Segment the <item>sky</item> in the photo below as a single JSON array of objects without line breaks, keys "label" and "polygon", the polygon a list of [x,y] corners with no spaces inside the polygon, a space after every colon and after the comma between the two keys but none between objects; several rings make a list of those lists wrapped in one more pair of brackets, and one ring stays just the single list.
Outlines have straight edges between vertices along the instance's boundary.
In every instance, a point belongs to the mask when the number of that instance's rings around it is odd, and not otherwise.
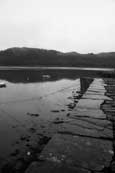
[{"label": "sky", "polygon": [[86,53],[95,52],[93,53],[115,51],[115,0],[0,0],[0,50],[12,47],[32,47],[48,49],[53,49],[65,52],[74,51],[81,53]]}]

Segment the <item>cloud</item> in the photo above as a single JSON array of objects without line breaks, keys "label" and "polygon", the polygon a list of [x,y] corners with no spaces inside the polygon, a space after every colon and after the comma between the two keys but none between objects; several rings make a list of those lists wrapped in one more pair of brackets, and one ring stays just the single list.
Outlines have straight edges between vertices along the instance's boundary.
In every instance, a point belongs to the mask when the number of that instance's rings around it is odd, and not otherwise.
[{"label": "cloud", "polygon": [[113,0],[53,0],[0,0],[0,25],[1,29],[0,34],[0,48],[5,48],[15,46],[32,46],[68,51],[72,50],[82,52],[96,51],[94,52],[110,50],[111,51],[115,50],[115,22],[114,18],[115,14],[115,4]]}]

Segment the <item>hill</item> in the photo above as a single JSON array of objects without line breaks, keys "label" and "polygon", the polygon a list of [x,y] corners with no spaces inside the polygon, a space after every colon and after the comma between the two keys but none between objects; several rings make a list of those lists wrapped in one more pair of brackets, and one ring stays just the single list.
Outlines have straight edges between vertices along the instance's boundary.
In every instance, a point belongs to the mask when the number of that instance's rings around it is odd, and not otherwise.
[{"label": "hill", "polygon": [[20,48],[16,47],[14,48],[10,48],[3,51],[0,51],[0,66],[59,66],[78,67],[110,67],[115,68],[115,52],[106,53],[94,54],[93,53],[87,54],[81,54],[76,52],[72,52],[64,53],[58,51],[52,50],[41,49],[33,48],[25,48],[27,47]]}]

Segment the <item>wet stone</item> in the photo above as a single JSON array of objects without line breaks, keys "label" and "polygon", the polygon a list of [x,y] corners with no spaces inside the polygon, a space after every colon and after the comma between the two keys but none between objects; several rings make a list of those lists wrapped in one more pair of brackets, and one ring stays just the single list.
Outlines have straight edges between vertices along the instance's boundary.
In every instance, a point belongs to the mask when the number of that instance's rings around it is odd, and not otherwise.
[{"label": "wet stone", "polygon": [[56,134],[44,149],[40,156],[40,159],[50,161],[54,163],[59,163],[57,164],[63,165],[63,163],[70,166],[71,167],[75,166],[76,167],[80,167],[86,169],[98,171],[101,171],[104,167],[105,166],[109,165],[113,155],[108,151],[111,150],[112,150],[112,144],[110,141],[106,141],[99,139],[84,138],[82,137],[70,135],[66,135]]},{"label": "wet stone", "polygon": [[84,107],[82,108],[77,107],[73,112],[72,111],[71,117],[75,116],[75,117],[79,116],[83,117],[81,116],[88,116],[92,118],[92,117],[99,118],[106,118],[106,114],[104,114],[104,112],[99,109],[88,109]]},{"label": "wet stone", "polygon": [[88,125],[84,123],[84,125],[82,121],[81,123],[82,124],[75,123],[77,124],[66,123],[68,124],[63,124],[63,128],[59,129],[58,132],[58,133],[62,134],[66,134],[64,135],[69,134],[79,136],[81,136],[85,138],[85,137],[96,138],[100,139],[100,138],[105,140],[109,140],[112,141],[113,139],[113,135],[111,130],[109,129],[101,129],[101,126],[99,129],[97,126],[97,129],[95,125],[94,128],[89,126],[90,127],[85,127]]},{"label": "wet stone", "polygon": [[55,162],[49,161],[44,161],[43,163],[35,162],[34,161],[26,171],[25,173],[77,173],[75,172],[80,173],[89,173],[91,172],[82,168],[80,168],[70,167],[65,164],[62,165]]}]

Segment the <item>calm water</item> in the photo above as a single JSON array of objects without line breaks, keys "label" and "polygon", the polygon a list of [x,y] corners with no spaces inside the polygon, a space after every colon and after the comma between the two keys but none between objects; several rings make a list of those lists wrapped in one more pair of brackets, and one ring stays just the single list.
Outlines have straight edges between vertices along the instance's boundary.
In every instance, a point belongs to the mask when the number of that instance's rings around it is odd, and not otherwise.
[{"label": "calm water", "polygon": [[[57,118],[65,119],[68,111],[68,107],[67,105],[74,101],[71,98],[75,91],[80,89],[80,81],[77,75],[73,73],[68,74],[68,72],[64,72],[52,71],[49,72],[45,71],[33,72],[35,71],[0,71],[0,82],[6,82],[6,88],[0,88],[0,146],[0,163],[4,162],[8,156],[18,148],[22,148],[26,145],[24,141],[19,140],[24,136],[31,136],[37,140],[37,133],[44,133],[46,129],[46,134],[50,129],[54,129],[50,124]],[[35,128],[37,132],[35,133],[31,129]],[[45,128],[42,127],[44,124]],[[34,140],[33,138],[29,140]],[[36,115],[38,116],[31,116]]]},{"label": "calm water", "polygon": [[[67,115],[69,111],[68,105],[74,103],[73,96],[81,91],[84,92],[90,83],[89,76],[93,79],[95,77],[99,77],[99,74],[94,72],[83,72],[74,70],[70,71],[66,70],[53,70],[34,71],[30,70],[16,71],[6,70],[0,71],[0,82],[6,82],[6,88],[0,88],[0,148],[0,163],[4,162],[8,156],[18,148],[21,148],[21,150],[28,150],[27,141],[25,142],[22,137],[29,136],[29,142],[37,140],[37,135],[41,133],[54,133],[59,127],[51,123],[58,119],[67,119]],[[23,139],[20,141],[21,137]]]}]

